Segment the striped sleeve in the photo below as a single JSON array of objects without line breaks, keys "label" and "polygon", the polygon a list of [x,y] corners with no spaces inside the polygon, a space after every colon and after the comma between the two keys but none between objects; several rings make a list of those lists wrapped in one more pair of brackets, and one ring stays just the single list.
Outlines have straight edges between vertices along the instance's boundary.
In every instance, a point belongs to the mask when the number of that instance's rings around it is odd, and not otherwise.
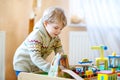
[{"label": "striped sleeve", "polygon": [[56,54],[59,53],[63,53],[63,50],[60,38],[58,38],[55,43],[54,48],[54,50]]},{"label": "striped sleeve", "polygon": [[41,53],[42,39],[41,40],[40,35],[38,32],[37,34],[33,34],[28,38],[27,43],[30,57],[32,62],[40,69],[46,72],[48,72],[50,68],[50,63],[49,63],[41,57]]}]

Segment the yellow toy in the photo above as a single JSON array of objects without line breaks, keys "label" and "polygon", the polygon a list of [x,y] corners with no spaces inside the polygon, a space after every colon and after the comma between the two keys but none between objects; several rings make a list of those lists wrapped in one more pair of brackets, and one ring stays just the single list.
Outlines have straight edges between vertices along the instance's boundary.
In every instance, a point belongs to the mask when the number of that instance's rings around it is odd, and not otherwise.
[{"label": "yellow toy", "polygon": [[112,68],[112,72],[115,72],[116,70],[116,68],[118,68],[120,64],[119,62],[120,58],[120,55],[116,55],[116,52],[113,52],[111,56],[110,54],[108,57],[109,61],[108,59],[109,67]]},{"label": "yellow toy", "polygon": [[116,70],[116,68],[118,68],[119,63],[118,62],[120,58],[120,56],[117,56],[115,52],[113,52],[111,56],[110,54],[108,57],[109,68],[112,68],[111,71],[109,71],[107,70],[98,72],[98,80],[117,80],[117,76],[118,74]]},{"label": "yellow toy", "polygon": [[88,70],[85,72],[87,77],[89,78],[90,76],[90,78],[93,77],[93,71],[92,70]]},{"label": "yellow toy", "polygon": [[117,73],[115,71],[114,73],[111,71],[105,70],[107,71],[102,71],[98,72],[98,79],[96,80],[117,80]]},{"label": "yellow toy", "polygon": [[103,61],[104,65],[104,70],[107,70],[108,68],[108,58],[105,58],[104,55],[104,50],[107,50],[107,46],[102,45],[100,46],[92,46],[92,49],[95,50],[99,50],[100,52],[100,57],[98,58],[96,58],[96,65],[99,69],[100,67],[100,63],[102,63]]}]

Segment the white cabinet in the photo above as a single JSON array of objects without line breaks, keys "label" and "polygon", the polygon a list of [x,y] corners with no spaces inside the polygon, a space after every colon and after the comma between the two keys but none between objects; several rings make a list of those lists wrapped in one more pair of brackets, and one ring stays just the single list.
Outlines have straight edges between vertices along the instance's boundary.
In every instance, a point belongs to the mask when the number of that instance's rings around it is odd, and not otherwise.
[{"label": "white cabinet", "polygon": [[0,80],[5,80],[5,32],[4,31],[0,31]]}]

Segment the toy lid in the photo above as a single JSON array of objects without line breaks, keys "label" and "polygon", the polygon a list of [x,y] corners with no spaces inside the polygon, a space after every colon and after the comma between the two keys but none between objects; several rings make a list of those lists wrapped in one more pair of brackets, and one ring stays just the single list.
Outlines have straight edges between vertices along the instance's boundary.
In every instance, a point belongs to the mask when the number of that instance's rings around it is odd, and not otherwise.
[{"label": "toy lid", "polygon": [[105,70],[97,72],[99,74],[113,74],[113,72],[108,70]]}]

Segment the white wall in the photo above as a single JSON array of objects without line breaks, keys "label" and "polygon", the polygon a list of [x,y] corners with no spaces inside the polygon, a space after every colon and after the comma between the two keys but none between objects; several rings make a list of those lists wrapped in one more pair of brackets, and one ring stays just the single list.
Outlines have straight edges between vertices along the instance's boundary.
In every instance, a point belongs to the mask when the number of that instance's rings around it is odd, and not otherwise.
[{"label": "white wall", "polygon": [[5,80],[5,32],[1,31],[0,32],[0,80]]}]

